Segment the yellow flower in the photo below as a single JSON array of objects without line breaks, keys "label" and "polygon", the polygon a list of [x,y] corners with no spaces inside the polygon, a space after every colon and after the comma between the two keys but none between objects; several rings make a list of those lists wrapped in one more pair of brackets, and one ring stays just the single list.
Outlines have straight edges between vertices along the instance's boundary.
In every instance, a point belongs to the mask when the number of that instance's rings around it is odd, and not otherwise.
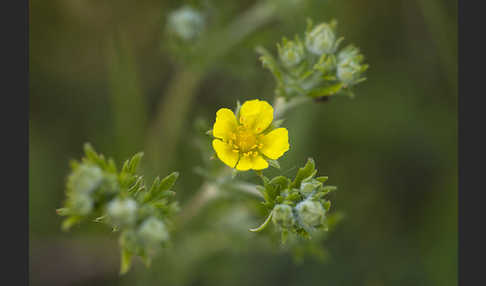
[{"label": "yellow flower", "polygon": [[289,150],[288,133],[287,128],[277,128],[269,132],[265,132],[272,122],[274,112],[273,108],[267,101],[254,100],[246,101],[241,107],[238,120],[230,109],[224,108],[219,109],[216,114],[216,120],[213,127],[213,135],[216,139],[212,140],[212,145],[219,159],[227,165],[238,170],[243,171],[252,169],[257,170],[261,170],[268,167],[268,163],[265,157],[271,159],[276,160]]}]

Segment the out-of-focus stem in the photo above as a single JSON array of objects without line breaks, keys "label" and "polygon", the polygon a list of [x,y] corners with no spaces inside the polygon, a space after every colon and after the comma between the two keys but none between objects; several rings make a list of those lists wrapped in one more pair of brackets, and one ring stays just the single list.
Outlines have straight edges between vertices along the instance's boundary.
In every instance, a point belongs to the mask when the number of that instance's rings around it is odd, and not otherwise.
[{"label": "out-of-focus stem", "polygon": [[455,22],[451,21],[453,19],[448,19],[443,3],[436,0],[419,0],[418,3],[425,21],[436,44],[440,59],[444,68],[447,79],[456,94],[457,88],[457,32]]},{"label": "out-of-focus stem", "polygon": [[146,150],[147,156],[150,161],[151,170],[158,173],[167,173],[169,165],[173,157],[184,122],[196,90],[204,75],[203,70],[191,69],[182,69],[176,72],[168,87],[167,92],[162,101],[159,102],[153,124],[149,127]]},{"label": "out-of-focus stem", "polygon": [[219,188],[214,184],[209,182],[205,182],[201,187],[197,194],[191,198],[191,199],[180,213],[180,215],[176,218],[175,223],[178,229],[182,228],[191,218],[196,216],[203,207],[213,199],[217,197],[219,193]]},{"label": "out-of-focus stem", "polygon": [[273,104],[274,108],[274,113],[275,119],[278,119],[282,117],[287,111],[305,103],[311,102],[312,98],[305,96],[297,96],[287,101],[282,97],[276,97]]}]

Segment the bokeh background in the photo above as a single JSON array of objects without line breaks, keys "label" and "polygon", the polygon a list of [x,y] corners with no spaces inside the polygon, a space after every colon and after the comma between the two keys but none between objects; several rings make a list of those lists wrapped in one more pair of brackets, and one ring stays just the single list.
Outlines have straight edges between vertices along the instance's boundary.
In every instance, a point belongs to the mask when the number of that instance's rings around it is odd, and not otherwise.
[{"label": "bokeh background", "polygon": [[[400,285],[457,285],[457,0],[342,0],[272,1],[296,7],[278,10],[201,73],[195,72],[169,49],[169,40],[164,32],[167,15],[184,4],[192,4],[206,12],[208,28],[227,26],[259,1],[190,1],[30,0],[30,140],[29,183],[30,285],[361,285],[365,286]],[[65,178],[69,171],[69,160],[81,158],[83,142],[91,142],[97,150],[120,162],[136,152],[145,150],[144,169],[150,176],[176,169],[182,173],[176,189],[182,205],[196,192],[203,179],[193,170],[204,160],[194,142],[202,125],[211,124],[217,108],[234,106],[236,101],[257,98],[271,100],[275,83],[270,73],[262,67],[253,48],[260,44],[275,53],[277,42],[284,36],[290,37],[305,30],[307,17],[317,22],[338,19],[338,32],[345,37],[345,43],[353,43],[360,47],[370,65],[367,81],[356,88],[356,98],[338,97],[322,103],[305,105],[287,115],[286,125],[291,135],[291,151],[281,160],[282,170],[292,177],[308,156],[315,158],[320,175],[328,175],[339,190],[333,197],[333,209],[344,212],[345,218],[323,243],[326,250],[325,263],[311,257],[296,265],[288,253],[278,251],[262,238],[248,233],[247,228],[259,222],[236,202],[225,206],[228,211],[211,214],[219,205],[208,208],[185,235],[177,239],[175,249],[159,256],[149,270],[138,261],[127,275],[120,277],[117,235],[103,225],[86,223],[66,233],[60,230],[61,219],[54,211],[63,203]],[[166,147],[174,152],[163,154]]]}]

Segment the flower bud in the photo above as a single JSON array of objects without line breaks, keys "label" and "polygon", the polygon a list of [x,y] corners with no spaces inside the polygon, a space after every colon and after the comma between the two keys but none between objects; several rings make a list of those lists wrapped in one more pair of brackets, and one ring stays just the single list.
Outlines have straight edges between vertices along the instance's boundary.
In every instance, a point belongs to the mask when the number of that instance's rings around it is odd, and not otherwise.
[{"label": "flower bud", "polygon": [[337,76],[343,83],[347,85],[355,83],[360,77],[363,69],[366,69],[361,64],[363,57],[359,52],[358,48],[352,46],[348,46],[339,53],[337,58],[338,62],[337,67]]},{"label": "flower bud", "polygon": [[87,215],[92,211],[94,203],[92,199],[88,194],[79,193],[74,195],[69,198],[69,208],[71,213],[79,215]]},{"label": "flower bud", "polygon": [[118,225],[130,225],[134,223],[136,219],[137,204],[134,200],[130,198],[124,199],[117,199],[119,198],[113,200],[108,204],[107,209],[107,213],[109,217],[113,224]]},{"label": "flower bud", "polygon": [[313,28],[310,32],[306,32],[306,38],[305,43],[308,50],[313,53],[317,55],[328,54],[334,53],[336,48],[335,41],[336,43],[336,37],[332,27],[329,24],[323,23]]},{"label": "flower bud", "polygon": [[92,165],[85,164],[81,164],[80,166],[75,169],[73,173],[69,176],[68,181],[68,186],[72,191],[73,193],[82,194],[89,194],[97,188],[103,179],[103,172],[99,167]]},{"label": "flower bud", "polygon": [[283,228],[290,228],[294,223],[295,222],[293,213],[292,212],[292,208],[288,205],[283,204],[279,204],[274,207],[273,211],[272,220],[274,224]]},{"label": "flower bud", "polygon": [[196,10],[188,6],[185,6],[171,13],[168,18],[168,26],[170,30],[183,40],[187,41],[195,39],[200,34],[204,27],[204,19],[202,15]]},{"label": "flower bud", "polygon": [[323,224],[325,217],[325,210],[322,206],[320,202],[316,201],[304,200],[297,205],[296,208],[299,220],[304,226],[311,227],[317,227]]},{"label": "flower bud", "polygon": [[149,246],[156,246],[161,243],[169,239],[169,235],[165,225],[162,221],[154,217],[150,217],[143,222],[138,231],[138,234],[142,241]]},{"label": "flower bud", "polygon": [[281,46],[280,44],[277,45],[278,49],[279,56],[281,61],[285,66],[290,67],[294,66],[300,63],[304,57],[305,51],[303,46],[301,42],[299,41],[296,42],[292,41],[287,41],[285,38]]}]

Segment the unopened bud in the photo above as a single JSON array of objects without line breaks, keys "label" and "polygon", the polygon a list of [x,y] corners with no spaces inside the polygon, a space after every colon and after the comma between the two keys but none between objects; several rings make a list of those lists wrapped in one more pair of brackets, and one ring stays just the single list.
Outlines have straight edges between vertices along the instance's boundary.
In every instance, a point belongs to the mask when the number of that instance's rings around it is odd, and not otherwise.
[{"label": "unopened bud", "polygon": [[129,225],[133,224],[136,220],[137,203],[133,199],[129,198],[125,199],[117,199],[119,198],[113,200],[108,204],[107,209],[107,213],[109,217],[113,224],[118,225]]},{"label": "unopened bud", "polygon": [[283,228],[287,228],[291,227],[294,223],[295,222],[293,213],[292,212],[292,208],[288,205],[283,204],[279,204],[274,207],[273,211],[272,220],[274,224]]},{"label": "unopened bud", "polygon": [[70,189],[71,189],[73,193],[82,194],[89,194],[97,188],[103,179],[103,172],[99,167],[92,165],[85,164],[81,164],[78,168],[75,169],[73,173],[69,176],[68,181],[68,185]]},{"label": "unopened bud", "polygon": [[332,27],[326,23],[322,23],[315,27],[309,32],[306,35],[305,43],[308,50],[313,53],[317,55],[328,54],[334,53],[336,49],[336,37]]},{"label": "unopened bud", "polygon": [[69,207],[70,213],[71,213],[79,215],[86,215],[88,214],[92,211],[94,203],[91,197],[87,194],[82,194],[77,193],[69,198]]},{"label": "unopened bud", "polygon": [[154,217],[150,217],[143,222],[138,231],[139,237],[148,245],[152,247],[157,245],[169,239],[169,235],[165,225],[162,221]]},{"label": "unopened bud", "polygon": [[337,76],[343,83],[347,85],[354,83],[360,78],[362,71],[366,68],[360,64],[363,60],[363,56],[359,53],[359,49],[353,46],[349,46],[340,51],[337,58],[338,59],[337,68]]},{"label": "unopened bud", "polygon": [[301,42],[300,41],[294,42],[296,41],[287,41],[285,38],[282,44],[283,45],[278,44],[278,51],[280,59],[285,66],[290,67],[294,66],[300,63],[304,57],[305,51],[303,46]]},{"label": "unopened bud", "polygon": [[323,224],[325,217],[325,210],[322,206],[320,202],[316,201],[305,200],[299,203],[296,207],[297,212],[299,220],[303,225],[310,227],[317,227]]},{"label": "unopened bud", "polygon": [[192,40],[199,36],[204,27],[204,19],[202,15],[196,10],[188,6],[185,6],[171,13],[168,18],[168,25],[169,29],[182,39],[187,41]]}]

